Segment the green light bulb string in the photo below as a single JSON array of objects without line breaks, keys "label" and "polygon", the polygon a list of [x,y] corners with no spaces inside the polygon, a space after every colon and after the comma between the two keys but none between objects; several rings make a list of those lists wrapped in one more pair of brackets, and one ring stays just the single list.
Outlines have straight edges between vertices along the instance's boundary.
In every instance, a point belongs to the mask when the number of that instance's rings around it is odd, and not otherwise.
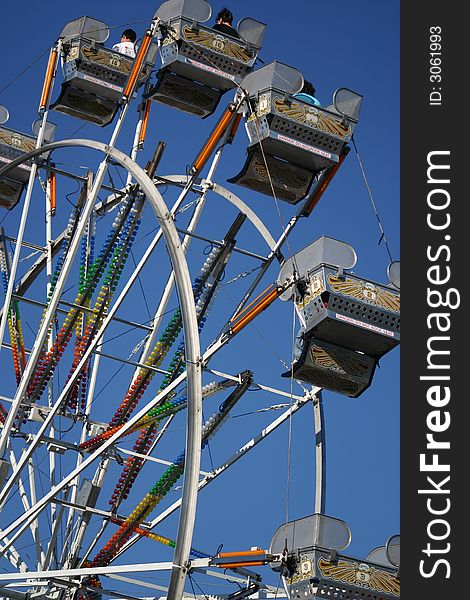
[{"label": "green light bulb string", "polygon": [[[33,402],[42,394],[56,366],[60,360],[71,337],[74,326],[82,311],[73,305],[69,310],[50,350],[42,354],[37,364],[32,382],[28,389],[29,400]],[[97,258],[93,261],[84,283],[80,288],[73,304],[83,306],[92,295],[108,264],[119,239],[120,234],[130,211],[131,211],[133,199],[129,198],[124,204],[116,216],[106,240]],[[50,291],[49,296],[53,295]]]}]

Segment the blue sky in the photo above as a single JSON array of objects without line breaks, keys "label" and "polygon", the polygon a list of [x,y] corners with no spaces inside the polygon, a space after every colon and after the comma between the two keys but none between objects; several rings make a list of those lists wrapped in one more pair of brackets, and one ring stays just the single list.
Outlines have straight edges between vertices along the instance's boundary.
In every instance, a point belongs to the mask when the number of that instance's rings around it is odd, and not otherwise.
[{"label": "blue sky", "polygon": [[[348,87],[364,95],[361,118],[354,137],[394,260],[399,260],[399,2],[363,0],[320,3],[295,0],[281,5],[264,0],[239,0],[229,5],[237,20],[247,15],[268,23],[261,58],[266,63],[276,60],[296,67],[316,86],[316,96],[327,106],[336,88]],[[371,388],[357,400],[324,392],[327,446],[327,514],[343,519],[350,525],[353,538],[348,554],[362,557],[399,530],[399,348],[382,358]],[[66,22],[85,14],[104,21],[112,28],[108,44],[119,41],[121,29],[133,27],[141,37],[157,6],[140,0],[67,3],[45,0],[40,3],[9,3],[3,10],[5,25],[0,43],[4,59],[0,81],[0,103],[10,110],[9,128],[28,132],[35,117],[48,52]],[[222,543],[225,550],[242,550],[256,545],[267,549],[273,532],[286,518],[287,430],[286,426],[201,494],[193,546],[212,552]],[[354,148],[310,218],[298,226],[289,242],[295,253],[323,234],[346,241],[354,247],[359,258],[355,272],[374,281],[386,282],[387,253],[383,243],[378,245],[380,234]],[[260,382],[287,390],[289,385],[278,376],[284,369],[278,357],[289,363],[291,348],[292,305],[280,302],[259,317],[254,325],[216,357],[211,367],[233,373],[250,367]],[[203,144],[229,97],[224,97],[216,114],[203,121],[162,105],[153,105],[146,146],[138,160],[143,166],[159,139],[167,143],[159,174],[182,174]],[[312,407],[306,407],[293,419],[289,519],[298,518],[314,512],[314,447]],[[226,179],[240,172],[247,141],[242,127],[233,145],[226,150],[214,180],[230,188],[261,214],[276,238],[294,210],[282,201],[279,215],[272,199],[226,183]],[[264,414],[232,419],[231,429],[213,444],[212,457],[203,457],[203,468],[210,468],[210,461],[222,462],[267,421]],[[201,225],[201,234],[221,238],[233,218],[215,201],[210,201]],[[224,304],[231,302],[231,289],[223,289],[203,343],[208,343],[223,322]],[[50,119],[58,125],[56,139],[70,138],[83,123],[53,112]],[[266,398],[261,392],[248,394],[236,415],[281,402],[277,397]],[[145,541],[136,548],[131,560],[149,560],[148,549],[152,548],[152,560],[168,560],[168,554]],[[130,115],[117,146],[128,153],[131,146],[136,113]],[[77,136],[107,141],[112,130],[87,124]],[[244,245],[261,252],[263,247],[250,231],[243,238]],[[150,276],[147,280],[149,297],[158,296],[158,286]],[[16,215],[11,214],[2,223],[8,232],[14,231]],[[200,262],[199,245],[189,259],[195,270]],[[162,450],[168,460],[182,439]],[[174,518],[161,533],[174,537]],[[26,230],[31,237],[41,236],[32,221]],[[277,278],[273,267],[260,290]],[[97,158],[72,156],[86,166]],[[138,320],[129,305],[123,315]],[[226,278],[237,275],[236,263]],[[222,6],[213,3],[214,14]]]}]

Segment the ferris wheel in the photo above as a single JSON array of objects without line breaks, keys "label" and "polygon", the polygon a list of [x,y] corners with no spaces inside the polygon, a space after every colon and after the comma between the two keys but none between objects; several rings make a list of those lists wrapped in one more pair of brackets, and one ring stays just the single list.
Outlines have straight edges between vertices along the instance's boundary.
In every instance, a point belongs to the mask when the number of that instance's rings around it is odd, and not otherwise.
[{"label": "ferris wheel", "polygon": [[[339,88],[326,108],[310,102],[303,92],[305,79],[295,67],[276,61],[257,67],[266,25],[252,18],[243,18],[231,36],[208,25],[212,10],[206,0],[168,0],[158,8],[132,58],[108,47],[108,25],[86,16],[67,23],[51,49],[32,136],[9,128],[9,110],[0,109],[0,206],[11,214],[17,230],[0,229],[0,265],[5,300],[0,323],[3,386],[0,401],[0,551],[6,572],[0,574],[0,596],[9,598],[138,597],[128,589],[144,587],[178,600],[194,588],[196,574],[230,583],[235,589],[220,597],[280,596],[279,587],[266,582],[254,568],[267,565],[283,582],[287,597],[320,598],[366,590],[388,600],[399,597],[399,536],[393,536],[358,562],[344,554],[352,535],[345,522],[325,514],[325,467],[322,389],[355,399],[371,386],[379,359],[400,343],[399,262],[391,261],[387,283],[378,283],[355,274],[356,253],[348,243],[325,236],[307,240],[296,253],[289,244],[299,224],[309,218],[348,155],[360,114],[362,95],[346,87]],[[197,496],[226,473],[307,405],[313,406],[315,443],[315,514],[274,525],[271,547],[227,552],[194,544]],[[167,144],[148,139],[150,111],[162,104],[196,118],[209,118],[224,101],[227,106],[183,174],[162,174],[160,166]],[[252,365],[259,351],[246,333],[262,318],[268,330],[286,305],[293,309],[289,361],[267,382]],[[60,140],[50,119],[53,110],[110,131],[108,142],[76,137]],[[220,161],[237,134],[246,136],[246,160],[226,187],[215,180]],[[270,221],[243,196],[246,189],[276,204],[290,205],[290,217],[275,235]],[[226,422],[253,392],[262,393],[266,403],[251,411],[268,419],[258,430]],[[138,115],[130,153],[118,149],[120,136],[135,107]],[[84,155],[98,162],[94,171],[69,166]],[[138,578],[148,573],[167,573],[166,587]],[[213,462],[211,449],[218,445],[232,449],[218,465]],[[144,168],[139,165],[139,152],[153,143],[152,154]],[[146,561],[135,551],[143,545],[153,554]],[[209,456],[210,470],[200,463],[203,453]],[[158,545],[172,549],[165,555],[154,549]]]}]

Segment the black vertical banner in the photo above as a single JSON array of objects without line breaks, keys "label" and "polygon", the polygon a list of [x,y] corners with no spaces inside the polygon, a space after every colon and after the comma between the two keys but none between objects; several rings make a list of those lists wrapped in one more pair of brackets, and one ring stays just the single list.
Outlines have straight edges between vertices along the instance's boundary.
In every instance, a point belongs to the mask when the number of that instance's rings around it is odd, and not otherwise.
[{"label": "black vertical banner", "polygon": [[455,598],[470,598],[470,568],[465,564],[470,548],[470,528],[468,516],[470,441],[467,376],[470,372],[467,283],[470,273],[470,220],[468,179],[470,175],[468,140],[470,110],[467,60],[468,54],[466,22],[457,3],[432,0],[424,3],[401,2],[401,154],[402,302],[401,471],[402,475],[401,576],[401,596],[403,600]]}]

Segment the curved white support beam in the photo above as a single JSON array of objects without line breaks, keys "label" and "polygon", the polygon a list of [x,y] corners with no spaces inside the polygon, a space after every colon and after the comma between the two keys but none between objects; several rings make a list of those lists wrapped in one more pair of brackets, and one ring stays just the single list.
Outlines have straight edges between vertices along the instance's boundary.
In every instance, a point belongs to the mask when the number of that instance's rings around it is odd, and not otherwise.
[{"label": "curved white support beam", "polygon": [[[152,206],[159,222],[165,239],[175,275],[176,284],[180,301],[184,333],[188,396],[188,416],[185,467],[183,486],[182,508],[180,514],[180,524],[174,554],[173,576],[170,583],[169,597],[181,597],[185,578],[184,566],[189,558],[195,519],[200,462],[202,429],[202,392],[201,377],[202,367],[200,353],[198,327],[191,281],[188,268],[176,229],[165,202],[143,169],[121,151],[97,141],[76,139],[58,142],[44,146],[10,163],[7,168],[0,169],[0,176],[17,164],[46,152],[65,147],[82,147],[96,149],[117,162],[131,173]],[[26,390],[27,385],[38,358],[44,340],[40,340],[35,346],[14,400],[19,404]],[[54,487],[32,510],[33,519],[38,510],[38,504],[45,505],[54,495],[56,491]],[[58,302],[58,293],[56,302],[52,301],[44,320],[47,328]],[[93,206],[88,206],[81,218],[88,218]],[[128,427],[140,415],[137,415],[127,423]],[[16,529],[15,522],[7,530]],[[80,373],[80,364],[75,373]],[[22,521],[27,516],[23,514]],[[52,410],[49,416],[53,416]],[[69,474],[68,478],[73,479]]]}]

